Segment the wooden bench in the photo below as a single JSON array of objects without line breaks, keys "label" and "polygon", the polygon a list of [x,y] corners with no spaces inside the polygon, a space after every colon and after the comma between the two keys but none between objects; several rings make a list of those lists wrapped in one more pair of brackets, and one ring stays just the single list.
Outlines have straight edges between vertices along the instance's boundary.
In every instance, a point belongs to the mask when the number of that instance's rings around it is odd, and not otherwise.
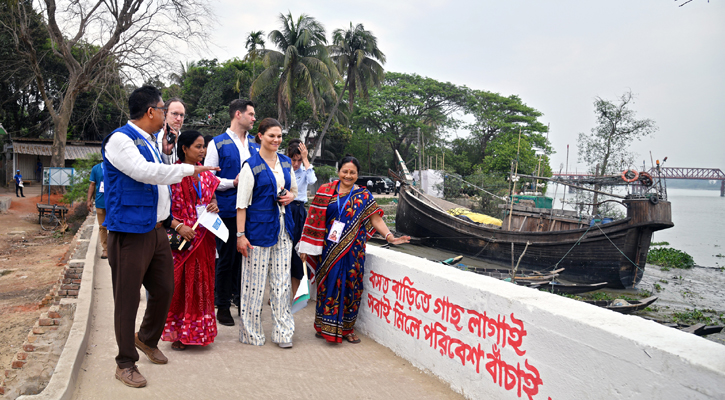
[{"label": "wooden bench", "polygon": [[67,207],[55,205],[55,210],[53,205],[44,204],[36,203],[39,215],[39,225],[44,214],[48,214],[55,213],[56,217],[61,220],[65,220],[66,215],[68,211]]}]

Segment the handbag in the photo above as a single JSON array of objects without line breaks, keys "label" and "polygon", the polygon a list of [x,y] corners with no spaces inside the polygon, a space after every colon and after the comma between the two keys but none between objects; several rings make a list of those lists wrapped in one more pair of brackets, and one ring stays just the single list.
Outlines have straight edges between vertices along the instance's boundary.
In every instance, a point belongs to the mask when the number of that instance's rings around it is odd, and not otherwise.
[{"label": "handbag", "polygon": [[172,250],[188,250],[191,246],[191,242],[187,241],[181,249],[179,249],[180,244],[185,240],[179,233],[172,228],[167,228],[166,230],[170,245]]}]

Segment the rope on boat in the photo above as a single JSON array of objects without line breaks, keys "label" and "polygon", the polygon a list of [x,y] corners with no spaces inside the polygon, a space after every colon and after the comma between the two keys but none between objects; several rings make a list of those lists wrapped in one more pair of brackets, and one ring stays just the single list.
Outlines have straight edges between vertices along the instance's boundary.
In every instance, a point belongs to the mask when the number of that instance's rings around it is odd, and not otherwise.
[{"label": "rope on boat", "polygon": [[602,233],[618,251],[633,265],[644,274],[644,270],[639,267],[638,265],[628,258],[624,252],[620,249],[614,243],[606,234],[601,228],[599,224],[595,224]]},{"label": "rope on boat", "polygon": [[[486,243],[476,255],[474,255],[474,258],[479,256],[491,242],[489,242],[487,241]],[[494,239],[493,237],[490,239]]]},{"label": "rope on boat", "polygon": [[621,254],[631,263],[639,270],[644,274],[644,270],[631,260],[626,255],[622,250],[617,247],[615,243],[611,240],[601,228],[600,224],[595,224],[590,226],[577,241],[567,252],[551,269],[553,270],[557,268],[558,266],[571,251],[576,246],[577,246],[591,228],[592,226],[596,226],[600,231]]},{"label": "rope on boat", "polygon": [[558,266],[571,251],[575,246],[579,245],[580,242],[591,228],[591,224],[584,233],[565,254],[552,268],[552,270],[557,268]]}]

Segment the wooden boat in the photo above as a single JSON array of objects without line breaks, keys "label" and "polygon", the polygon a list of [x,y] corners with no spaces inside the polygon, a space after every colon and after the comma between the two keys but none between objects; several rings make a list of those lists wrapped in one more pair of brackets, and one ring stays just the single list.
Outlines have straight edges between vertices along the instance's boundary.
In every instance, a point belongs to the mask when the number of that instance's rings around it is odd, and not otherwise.
[{"label": "wooden boat", "polygon": [[530,271],[526,273],[521,271],[516,272],[515,279],[511,279],[511,271],[504,269],[484,269],[470,268],[468,271],[502,280],[508,280],[524,286],[533,286],[546,284],[557,278],[563,269],[552,271],[549,273],[543,273],[536,271]]},{"label": "wooden boat", "polygon": [[642,278],[653,231],[673,227],[670,202],[659,198],[633,197],[624,199],[623,203],[627,208],[627,217],[610,223],[589,225],[590,220],[577,217],[575,212],[531,207],[521,205],[505,206],[513,212],[505,218],[502,227],[477,224],[448,214],[446,210],[462,207],[457,204],[422,193],[414,187],[404,184],[400,192],[396,218],[396,230],[421,239],[425,245],[441,248],[479,258],[509,268],[515,263],[519,263],[518,269],[525,270],[545,271],[563,267],[562,278],[573,283],[590,283],[608,282],[608,287],[629,288],[637,284]]},{"label": "wooden boat", "polygon": [[677,329],[685,332],[694,334],[698,336],[707,336],[707,335],[720,333],[725,327],[717,325],[707,325],[700,323],[692,325],[677,323],[653,320],[665,326]]},{"label": "wooden boat", "polygon": [[624,314],[629,314],[638,311],[643,310],[654,302],[659,298],[656,296],[652,296],[642,300],[630,302],[621,299],[611,300],[585,300],[584,302]]},{"label": "wooden boat", "polygon": [[603,282],[591,284],[574,284],[564,283],[557,281],[552,281],[542,284],[529,286],[538,289],[543,289],[550,292],[558,294],[576,294],[585,293],[601,289],[607,286],[607,282]]}]

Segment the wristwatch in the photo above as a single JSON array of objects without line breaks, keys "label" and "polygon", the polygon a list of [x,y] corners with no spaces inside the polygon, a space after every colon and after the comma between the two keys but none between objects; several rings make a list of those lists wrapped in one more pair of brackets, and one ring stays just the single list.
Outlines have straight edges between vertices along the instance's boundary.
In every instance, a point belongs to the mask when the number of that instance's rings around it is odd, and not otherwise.
[{"label": "wristwatch", "polygon": [[245,232],[237,232],[236,234],[237,238],[239,238],[243,236],[245,236]]}]

